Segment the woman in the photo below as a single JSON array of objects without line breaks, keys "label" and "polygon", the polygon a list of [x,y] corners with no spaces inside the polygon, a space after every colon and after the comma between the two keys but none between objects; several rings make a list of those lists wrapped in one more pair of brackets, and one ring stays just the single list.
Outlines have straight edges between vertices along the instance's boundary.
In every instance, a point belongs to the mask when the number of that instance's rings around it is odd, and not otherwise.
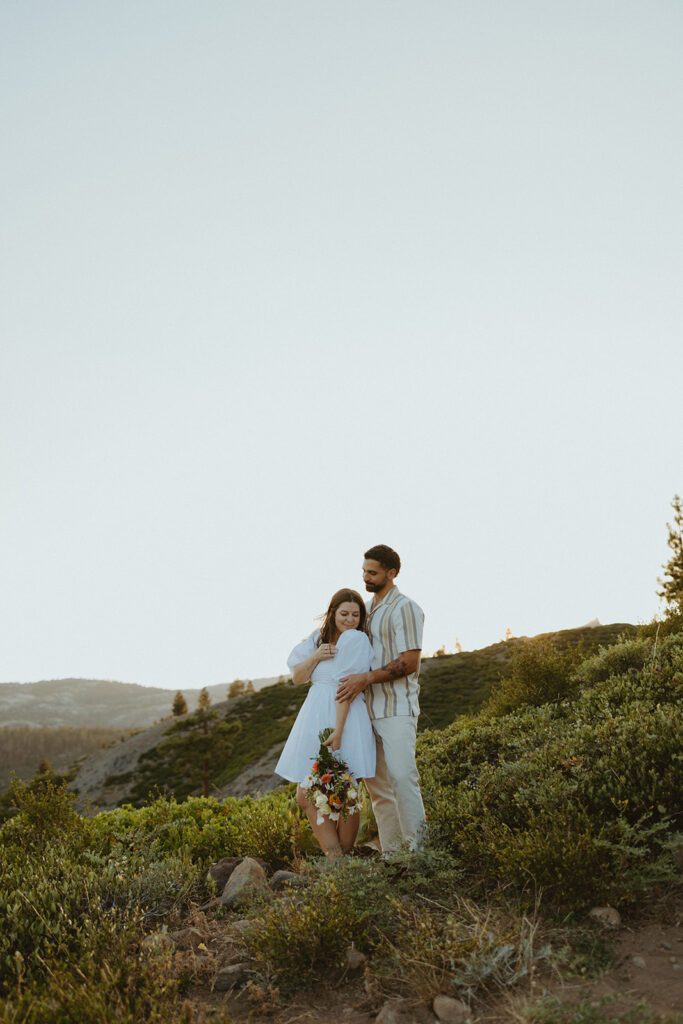
[{"label": "woman", "polygon": [[335,822],[325,815],[322,825],[317,824],[318,812],[308,799],[308,794],[301,784],[309,774],[319,751],[321,730],[331,726],[334,731],[326,742],[345,761],[355,780],[375,776],[375,741],[363,694],[351,703],[334,701],[340,678],[369,670],[372,656],[371,644],[363,629],[366,611],[362,597],[355,590],[343,589],[333,595],[321,627],[293,649],[287,661],[295,686],[312,680],[312,685],[296,719],[275,770],[282,777],[297,783],[297,802],[306,813],[312,829],[326,856],[335,859],[352,848],[358,831],[360,814],[350,814],[345,822],[341,817]]}]

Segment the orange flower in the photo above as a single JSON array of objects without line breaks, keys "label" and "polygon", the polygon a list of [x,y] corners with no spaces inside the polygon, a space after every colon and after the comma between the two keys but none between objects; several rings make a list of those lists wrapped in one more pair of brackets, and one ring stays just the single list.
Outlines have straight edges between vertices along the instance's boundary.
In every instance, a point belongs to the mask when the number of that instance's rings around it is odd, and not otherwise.
[{"label": "orange flower", "polygon": [[332,775],[329,773],[325,773],[321,778],[321,782],[325,784],[331,782],[332,780]]},{"label": "orange flower", "polygon": [[314,773],[318,771],[318,767],[319,767],[318,761],[316,761],[312,766],[312,767],[311,771]]}]

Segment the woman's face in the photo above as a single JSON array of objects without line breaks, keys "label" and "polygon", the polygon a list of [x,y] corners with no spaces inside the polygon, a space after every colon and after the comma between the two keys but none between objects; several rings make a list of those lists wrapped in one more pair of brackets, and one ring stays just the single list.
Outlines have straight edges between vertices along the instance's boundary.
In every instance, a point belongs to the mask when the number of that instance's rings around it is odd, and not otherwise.
[{"label": "woman's face", "polygon": [[335,613],[335,626],[340,634],[345,631],[351,629],[357,629],[359,625],[361,613],[359,606],[355,601],[347,601],[340,604]]}]

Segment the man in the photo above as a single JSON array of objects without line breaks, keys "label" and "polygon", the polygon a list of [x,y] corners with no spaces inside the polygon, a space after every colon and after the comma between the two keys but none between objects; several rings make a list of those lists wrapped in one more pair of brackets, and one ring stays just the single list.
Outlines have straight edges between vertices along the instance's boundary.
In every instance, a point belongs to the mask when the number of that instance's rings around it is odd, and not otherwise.
[{"label": "man", "polygon": [[363,578],[366,590],[374,595],[367,603],[368,618],[366,625],[372,641],[373,655],[370,672],[342,677],[336,699],[353,701],[360,692],[366,691],[366,700],[377,743],[377,764],[375,777],[366,781],[378,826],[381,849],[384,853],[393,851],[405,840],[414,849],[420,845],[425,823],[424,809],[415,759],[415,746],[418,714],[419,672],[424,614],[418,605],[399,591],[394,582],[401,565],[399,555],[387,545],[377,545],[364,553]]}]

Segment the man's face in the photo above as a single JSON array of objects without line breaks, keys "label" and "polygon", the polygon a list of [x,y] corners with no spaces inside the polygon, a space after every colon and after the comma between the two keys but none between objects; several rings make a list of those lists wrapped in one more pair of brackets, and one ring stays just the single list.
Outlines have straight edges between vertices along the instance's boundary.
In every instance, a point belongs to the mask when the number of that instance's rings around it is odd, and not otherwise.
[{"label": "man's face", "polygon": [[373,593],[379,592],[395,575],[395,569],[385,570],[378,561],[371,559],[364,559],[362,571],[364,584],[367,591]]}]

